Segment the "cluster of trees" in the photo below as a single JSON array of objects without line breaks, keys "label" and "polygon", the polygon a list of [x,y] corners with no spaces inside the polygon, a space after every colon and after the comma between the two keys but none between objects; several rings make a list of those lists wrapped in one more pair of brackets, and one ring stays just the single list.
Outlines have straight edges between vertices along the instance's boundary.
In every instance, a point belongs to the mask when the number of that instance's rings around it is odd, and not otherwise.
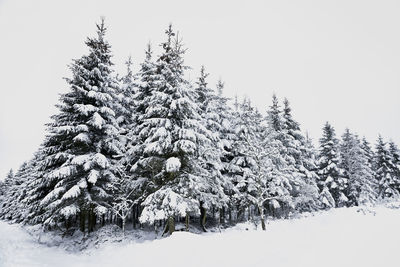
[{"label": "cluster of trees", "polygon": [[319,151],[315,149],[310,138],[302,133],[299,125],[293,117],[289,101],[285,99],[282,107],[275,94],[265,115],[258,111],[248,99],[231,101],[223,96],[224,83],[220,80],[214,88],[207,83],[208,74],[203,66],[195,83],[185,79],[184,48],[180,39],[171,26],[165,31],[166,39],[161,45],[161,54],[155,57],[149,44],[146,50],[146,56],[137,73],[133,72],[131,59],[127,63],[127,73],[122,76],[116,75],[113,69],[111,47],[105,38],[106,28],[103,20],[97,27],[97,36],[86,41],[90,52],[71,64],[72,78],[67,80],[71,90],[61,96],[58,106],[59,111],[48,125],[46,138],[31,160],[23,164],[15,174],[11,171],[0,187],[0,218],[30,224],[42,224],[48,228],[77,229],[90,232],[105,224],[118,223],[124,230],[127,222],[135,227],[146,225],[165,226],[166,231],[173,232],[177,221],[183,222],[188,230],[191,221],[206,231],[206,224],[217,223],[223,224],[258,218],[264,230],[266,216],[286,216],[290,213],[370,203],[380,198],[399,196],[400,192],[400,153],[394,142],[385,143],[380,136],[374,152],[368,142],[346,129],[340,141],[336,138],[334,128],[328,123],[324,126]]}]

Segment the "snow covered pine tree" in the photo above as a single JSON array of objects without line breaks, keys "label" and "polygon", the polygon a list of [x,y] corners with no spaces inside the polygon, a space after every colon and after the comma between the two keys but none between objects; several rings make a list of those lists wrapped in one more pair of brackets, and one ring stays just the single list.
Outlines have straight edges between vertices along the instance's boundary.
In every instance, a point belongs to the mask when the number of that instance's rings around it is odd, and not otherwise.
[{"label": "snow covered pine tree", "polygon": [[203,126],[198,106],[195,102],[195,92],[184,78],[184,72],[186,68],[183,64],[183,55],[185,51],[179,38],[173,31],[171,24],[166,31],[167,38],[166,42],[162,43],[163,52],[156,62],[156,80],[147,97],[148,105],[141,117],[138,126],[140,130],[139,137],[140,141],[138,150],[143,152],[140,158],[133,166],[132,171],[141,173],[141,175],[147,178],[152,190],[142,203],[143,209],[140,219],[142,223],[147,222],[152,224],[158,220],[168,219],[167,229],[171,234],[175,229],[175,220],[179,217],[187,217],[187,222],[190,215],[197,215],[200,210],[200,203],[205,201],[209,186],[204,178],[208,173],[207,169],[201,163],[201,153],[205,153],[204,147],[208,147],[207,143],[211,143],[210,135],[207,129]]},{"label": "snow covered pine tree", "polygon": [[78,216],[81,230],[85,231],[87,219],[88,231],[94,231],[96,216],[101,216],[107,212],[113,198],[113,185],[118,178],[115,162],[117,157],[122,154],[119,138],[119,127],[117,123],[114,108],[117,101],[116,92],[117,82],[113,75],[110,46],[105,39],[106,28],[103,19],[97,26],[97,38],[87,38],[86,44],[89,49],[89,54],[75,61],[70,67],[73,74],[72,79],[66,79],[72,89],[60,98],[61,103],[57,106],[60,112],[52,117],[53,122],[48,124],[48,134],[43,145],[44,160],[42,162],[43,173],[42,184],[49,192],[41,201],[41,205],[45,210],[43,217],[45,225],[52,226],[60,222],[71,225]]}]

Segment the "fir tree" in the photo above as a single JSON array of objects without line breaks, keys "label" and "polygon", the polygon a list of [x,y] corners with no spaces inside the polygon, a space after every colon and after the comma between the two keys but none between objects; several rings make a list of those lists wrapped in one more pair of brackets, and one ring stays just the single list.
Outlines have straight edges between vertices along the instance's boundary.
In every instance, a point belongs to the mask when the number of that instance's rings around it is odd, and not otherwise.
[{"label": "fir tree", "polygon": [[97,26],[97,38],[87,38],[86,44],[89,48],[89,54],[75,61],[71,66],[73,77],[67,80],[71,90],[60,97],[59,113],[52,117],[53,122],[48,125],[48,134],[43,145],[44,158],[42,162],[43,176],[41,185],[47,194],[40,203],[46,210],[43,216],[44,224],[50,226],[62,221],[68,221],[79,215],[81,230],[85,230],[86,218],[88,222],[88,230],[93,231],[96,216],[105,214],[113,197],[113,185],[118,178],[115,159],[122,154],[119,136],[120,130],[116,118],[117,89],[118,84],[113,75],[110,46],[105,39],[106,28],[103,20]]},{"label": "fir tree", "polygon": [[205,183],[205,177],[208,173],[200,160],[207,151],[202,150],[210,140],[208,132],[202,124],[199,109],[195,102],[195,92],[184,78],[185,67],[183,57],[184,51],[181,42],[170,26],[166,32],[167,41],[162,44],[163,52],[156,62],[157,81],[149,99],[148,106],[143,116],[140,134],[143,154],[133,167],[133,171],[141,172],[148,180],[153,192],[147,196],[142,204],[144,208],[140,218],[142,222],[153,223],[157,220],[168,219],[169,232],[174,231],[174,223],[175,217],[183,217],[198,213],[200,208],[209,203],[209,189],[210,185]]},{"label": "fir tree", "polygon": [[[364,152],[367,159],[369,168],[372,170],[373,170],[374,158],[374,153],[370,145],[370,144],[364,136],[362,140],[361,146]],[[374,175],[372,176],[375,176],[375,172]]]},{"label": "fir tree", "polygon": [[381,136],[379,136],[377,142],[375,152],[374,167],[376,171],[376,178],[379,185],[378,194],[379,198],[394,197],[400,195],[396,188],[396,178],[393,172],[393,168],[389,151],[386,144]]},{"label": "fir tree", "polygon": [[[232,160],[234,151],[232,147],[237,137],[235,133],[233,128],[235,119],[234,112],[228,103],[229,99],[223,95],[223,91],[225,86],[224,82],[220,79],[219,79],[216,85],[217,94],[215,97],[215,111],[218,116],[218,122],[220,126],[220,129],[218,133],[220,142],[219,146],[221,159],[220,159],[222,166],[221,172],[223,179],[223,186],[225,193],[225,195],[229,197],[228,204],[229,221],[232,222],[233,217],[232,213],[234,208],[233,196],[235,192],[235,189],[231,179],[229,171],[230,161]],[[222,210],[220,212],[220,219],[223,223],[225,220],[225,207],[222,207]]]},{"label": "fir tree", "polygon": [[396,144],[392,141],[390,141],[389,144],[390,162],[391,162],[390,166],[392,167],[392,172],[394,177],[395,187],[399,193],[400,195],[400,151]]},{"label": "fir tree", "polygon": [[309,210],[314,209],[318,206],[318,188],[316,182],[318,177],[316,173],[315,153],[310,140],[306,140],[305,136],[302,134],[299,123],[295,121],[292,115],[292,112],[289,101],[285,97],[283,112],[283,124],[284,124],[282,137],[285,139],[282,143],[286,145],[286,150],[288,162],[291,166],[289,170],[292,178],[292,185],[293,189],[291,193],[294,197],[296,203],[297,209],[305,209]]},{"label": "fir tree", "polygon": [[[339,160],[338,141],[336,137],[334,128],[327,122],[323,129],[323,135],[320,141],[319,168],[319,186],[322,193],[321,194],[322,202],[328,207],[334,206],[338,207],[342,206],[346,204],[348,200],[344,192],[347,186],[346,180],[341,177],[342,173],[339,166]],[[332,204],[332,198],[335,201]]]},{"label": "fir tree", "polygon": [[[207,203],[204,203],[205,205],[215,207],[221,211],[228,206],[229,200],[225,193],[231,189],[230,182],[221,173],[224,167],[221,161],[223,154],[225,142],[219,138],[222,137],[221,133],[226,132],[223,125],[224,119],[220,111],[222,103],[220,103],[221,97],[216,95],[216,94],[212,88],[208,87],[207,78],[209,74],[206,72],[204,66],[201,66],[200,75],[196,84],[195,90],[196,94],[196,98],[199,108],[199,113],[201,117],[203,126],[210,131],[211,136],[209,136],[211,142],[207,142],[205,147],[201,149],[206,153],[202,153],[200,160],[208,172],[205,183],[209,186],[209,192]],[[222,90],[222,88],[217,89]]]},{"label": "fir tree", "polygon": [[346,191],[346,195],[349,200],[349,205],[360,205],[374,202],[376,198],[376,193],[375,191],[376,187],[374,181],[373,173],[368,162],[368,155],[364,150],[361,142],[358,137],[350,132],[347,128],[342,138],[341,149],[341,166],[344,172],[343,177],[344,175],[348,182],[348,187]]}]

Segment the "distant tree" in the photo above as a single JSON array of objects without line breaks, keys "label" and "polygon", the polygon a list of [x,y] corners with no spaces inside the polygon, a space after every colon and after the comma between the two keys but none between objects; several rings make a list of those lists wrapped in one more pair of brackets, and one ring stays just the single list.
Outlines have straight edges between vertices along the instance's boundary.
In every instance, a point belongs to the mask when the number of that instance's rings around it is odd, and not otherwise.
[{"label": "distant tree", "polygon": [[391,164],[390,165],[392,168],[392,172],[394,177],[395,187],[399,194],[400,194],[400,151],[396,144],[392,141],[390,141],[389,144],[390,162]]},{"label": "distant tree", "polygon": [[397,188],[396,190],[397,183],[395,175],[393,172],[394,167],[392,165],[391,156],[386,143],[381,136],[379,136],[376,145],[375,152],[374,167],[376,171],[376,178],[379,185],[378,194],[379,198],[394,197],[399,195]]}]

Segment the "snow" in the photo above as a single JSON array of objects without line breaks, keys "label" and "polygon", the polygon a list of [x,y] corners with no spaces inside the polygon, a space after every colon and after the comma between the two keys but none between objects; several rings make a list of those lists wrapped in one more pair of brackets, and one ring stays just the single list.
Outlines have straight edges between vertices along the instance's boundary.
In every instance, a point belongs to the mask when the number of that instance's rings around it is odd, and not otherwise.
[{"label": "snow", "polygon": [[[31,236],[18,225],[10,225],[4,222],[0,222],[0,267],[56,266],[60,267],[69,266],[100,266],[176,266],[228,266],[233,267],[256,266],[292,266],[323,267],[390,266],[398,266],[398,245],[400,214],[399,204],[394,206],[398,209],[383,207],[376,207],[373,212],[355,207],[335,209],[325,212],[310,214],[304,218],[298,219],[271,221],[267,226],[267,231],[256,230],[253,224],[239,224],[233,228],[214,233],[200,235],[184,232],[175,232],[171,237],[149,241],[128,241],[103,243],[98,249],[93,247],[78,253],[67,252],[60,247],[50,246],[38,242],[46,243],[46,237],[39,238]],[[53,239],[54,243],[64,242],[60,237]],[[133,235],[128,230],[127,235]]]},{"label": "snow", "polygon": [[88,134],[86,133],[81,133],[79,134],[75,137],[72,139],[75,141],[82,142],[88,144],[92,141],[91,140]]},{"label": "snow", "polygon": [[88,182],[92,183],[90,184],[95,184],[100,176],[100,172],[96,170],[91,170],[88,176]]},{"label": "snow", "polygon": [[105,120],[96,112],[95,112],[92,117],[90,121],[90,124],[97,128],[97,129],[101,129],[105,123]]},{"label": "snow", "polygon": [[81,188],[77,185],[72,186],[62,197],[62,200],[66,200],[71,198],[75,198],[80,195],[81,191]]},{"label": "snow", "polygon": [[98,166],[99,166],[104,169],[108,167],[109,165],[109,163],[107,159],[104,155],[100,153],[96,153],[93,158],[93,162],[96,162]]},{"label": "snow", "polygon": [[166,171],[169,172],[175,172],[179,171],[180,167],[181,167],[181,163],[179,159],[179,158],[174,157],[170,157],[166,162]]}]

